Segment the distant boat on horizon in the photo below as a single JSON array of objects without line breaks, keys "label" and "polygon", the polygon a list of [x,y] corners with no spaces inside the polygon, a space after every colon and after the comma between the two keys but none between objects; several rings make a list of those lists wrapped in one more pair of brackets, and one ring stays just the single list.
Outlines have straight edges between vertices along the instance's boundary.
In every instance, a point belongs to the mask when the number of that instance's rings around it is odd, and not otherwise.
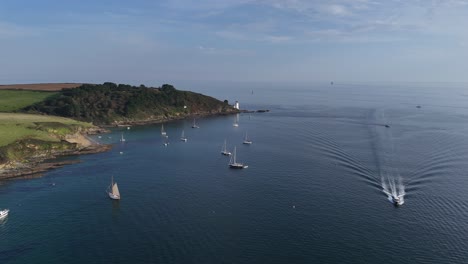
[{"label": "distant boat on horizon", "polygon": [[231,154],[232,153],[227,150],[226,140],[225,139],[221,152],[221,154],[226,156],[230,156]]},{"label": "distant boat on horizon", "polygon": [[3,209],[5,210],[1,210],[0,213],[0,220],[1,220],[7,217],[9,213],[9,209]]},{"label": "distant boat on horizon", "polygon": [[183,130],[181,135],[181,139],[180,137],[181,141],[186,142],[187,142],[187,139],[184,134],[184,130]]},{"label": "distant boat on horizon", "polygon": [[113,181],[113,175],[111,179],[111,184],[109,186],[107,190],[109,197],[114,200],[120,200],[120,195],[117,183]]},{"label": "distant boat on horizon", "polygon": [[192,128],[199,128],[199,127],[196,123],[195,117],[193,120]]},{"label": "distant boat on horizon", "polygon": [[236,160],[236,147],[234,147],[233,155],[231,155],[231,157],[228,165],[229,165],[230,168],[237,169],[241,169],[248,168],[248,166],[243,164],[244,163],[238,163]]}]

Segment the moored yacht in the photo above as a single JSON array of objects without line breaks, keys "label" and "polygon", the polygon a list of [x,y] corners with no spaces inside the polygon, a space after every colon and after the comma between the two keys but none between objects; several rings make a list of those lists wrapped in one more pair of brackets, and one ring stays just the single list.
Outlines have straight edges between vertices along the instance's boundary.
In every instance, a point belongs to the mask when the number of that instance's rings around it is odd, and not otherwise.
[{"label": "moored yacht", "polygon": [[231,157],[229,163],[229,167],[235,169],[241,169],[248,168],[248,166],[243,164],[244,163],[238,163],[236,160],[236,147],[234,147],[233,155]]},{"label": "moored yacht", "polygon": [[247,144],[248,145],[252,144],[252,141],[248,138],[247,133],[246,131],[244,139],[243,144]]},{"label": "moored yacht", "polygon": [[224,142],[223,148],[222,146],[221,154],[226,156],[230,156],[231,154],[232,153],[227,150],[226,139]]},{"label": "moored yacht", "polygon": [[193,120],[192,128],[199,128],[199,127],[196,123],[195,117]]},{"label": "moored yacht", "polygon": [[187,142],[187,138],[185,136],[184,131],[183,129],[180,140],[184,142]]}]

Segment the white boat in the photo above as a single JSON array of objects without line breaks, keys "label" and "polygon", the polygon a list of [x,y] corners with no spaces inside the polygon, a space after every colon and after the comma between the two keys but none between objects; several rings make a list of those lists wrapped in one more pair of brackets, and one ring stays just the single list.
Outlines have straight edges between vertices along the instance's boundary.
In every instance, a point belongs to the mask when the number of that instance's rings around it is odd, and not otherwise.
[{"label": "white boat", "polygon": [[125,142],[125,137],[124,139],[123,133],[121,133],[121,137],[120,142]]},{"label": "white boat", "polygon": [[9,213],[9,209],[3,209],[5,210],[1,210],[0,213],[0,220],[1,220],[7,217]]},{"label": "white boat", "polygon": [[192,128],[199,128],[199,127],[196,123],[195,117],[193,120]]},{"label": "white boat", "polygon": [[247,132],[246,131],[244,139],[243,144],[247,144],[248,145],[252,144],[252,142],[249,138],[248,140]]},{"label": "white boat", "polygon": [[224,142],[223,148],[222,146],[221,154],[226,156],[230,156],[231,154],[231,152],[227,151],[226,139]]},{"label": "white boat", "polygon": [[181,139],[180,137],[181,141],[186,142],[187,142],[187,139],[184,134],[184,130],[183,130],[181,135]]},{"label": "white boat", "polygon": [[248,166],[243,164],[244,163],[238,163],[236,160],[236,147],[234,147],[233,155],[231,157],[228,165],[229,165],[230,168],[237,169],[241,169],[248,168]]},{"label": "white boat", "polygon": [[168,136],[165,136],[163,144],[164,146],[168,146],[169,145]]},{"label": "white boat", "polygon": [[236,114],[235,119],[233,125],[234,127],[238,127],[239,125],[238,118],[238,114]]},{"label": "white boat", "polygon": [[113,181],[113,177],[112,175],[111,184],[109,186],[107,190],[109,197],[114,200],[120,200],[120,195],[117,183]]},{"label": "white boat", "polygon": [[392,200],[392,201],[395,206],[399,206],[403,204],[403,203],[402,199],[398,196],[394,195],[391,196]]},{"label": "white boat", "polygon": [[165,132],[163,124],[161,124],[161,135],[165,136],[166,134],[166,132]]}]

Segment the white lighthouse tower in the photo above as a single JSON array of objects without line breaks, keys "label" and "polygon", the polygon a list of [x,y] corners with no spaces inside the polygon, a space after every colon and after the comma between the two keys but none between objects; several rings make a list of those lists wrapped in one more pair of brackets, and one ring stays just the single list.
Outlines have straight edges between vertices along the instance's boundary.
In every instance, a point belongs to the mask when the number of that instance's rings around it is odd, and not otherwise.
[{"label": "white lighthouse tower", "polygon": [[234,108],[239,110],[240,108],[239,107],[239,103],[237,100],[234,105]]}]

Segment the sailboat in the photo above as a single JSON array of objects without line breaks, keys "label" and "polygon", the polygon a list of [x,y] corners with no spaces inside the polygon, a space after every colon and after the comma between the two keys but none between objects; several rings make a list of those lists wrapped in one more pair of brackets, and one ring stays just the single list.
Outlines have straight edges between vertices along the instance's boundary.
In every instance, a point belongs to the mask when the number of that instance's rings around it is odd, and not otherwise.
[{"label": "sailboat", "polygon": [[195,117],[193,120],[192,128],[198,128],[200,127],[196,124]]},{"label": "sailboat", "polygon": [[117,183],[113,181],[113,177],[112,175],[111,184],[109,186],[107,190],[109,197],[114,200],[120,200],[120,195]]},{"label": "sailboat", "polygon": [[1,220],[7,217],[9,212],[9,209],[3,209],[5,210],[1,210],[0,213],[0,220]]},{"label": "sailboat", "polygon": [[234,127],[238,127],[239,126],[238,121],[238,114],[236,114],[235,119],[233,125]]},{"label": "sailboat", "polygon": [[121,133],[121,137],[120,142],[125,142],[125,137],[124,139],[123,133]]},{"label": "sailboat", "polygon": [[187,142],[187,139],[184,134],[184,130],[183,130],[181,135],[181,139],[180,137],[181,141]]},{"label": "sailboat", "polygon": [[247,144],[248,145],[252,144],[252,141],[248,139],[247,133],[246,131],[244,139],[243,144]]},{"label": "sailboat", "polygon": [[222,146],[221,154],[226,156],[230,156],[231,154],[231,152],[227,151],[226,139],[224,142],[223,148]]},{"label": "sailboat", "polygon": [[161,125],[161,135],[165,136],[166,134],[165,130],[164,132],[164,127],[162,123]]},{"label": "sailboat", "polygon": [[231,157],[228,165],[229,165],[230,168],[237,169],[241,169],[248,168],[248,166],[243,164],[244,163],[238,163],[236,160],[236,147],[234,147],[233,155]]}]

